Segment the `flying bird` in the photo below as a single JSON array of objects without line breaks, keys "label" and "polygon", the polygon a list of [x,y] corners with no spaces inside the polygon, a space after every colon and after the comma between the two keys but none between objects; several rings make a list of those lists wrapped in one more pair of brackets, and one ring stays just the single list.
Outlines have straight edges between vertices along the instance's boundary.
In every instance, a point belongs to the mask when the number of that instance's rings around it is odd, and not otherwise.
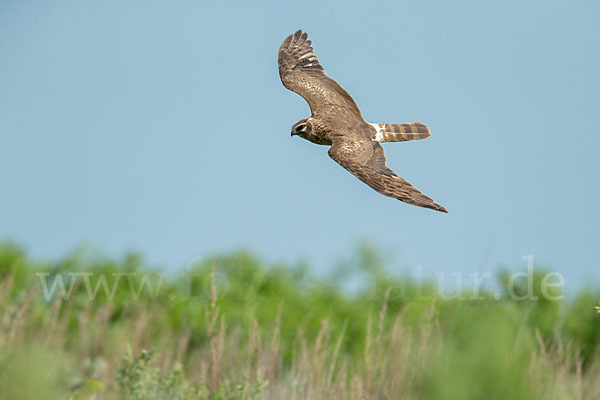
[{"label": "flying bird", "polygon": [[278,51],[278,62],[280,78],[286,88],[297,93],[307,101],[312,113],[311,117],[303,119],[293,125],[291,135],[297,135],[316,144],[331,146],[328,152],[329,156],[343,167],[377,192],[410,204],[443,212],[447,210],[422,193],[386,166],[386,159],[380,142],[397,142],[424,139],[430,136],[429,128],[424,124],[419,122],[396,124],[372,124],[364,121],[361,112],[352,97],[334,80],[327,76],[312,48],[307,33],[299,30],[284,40]]}]

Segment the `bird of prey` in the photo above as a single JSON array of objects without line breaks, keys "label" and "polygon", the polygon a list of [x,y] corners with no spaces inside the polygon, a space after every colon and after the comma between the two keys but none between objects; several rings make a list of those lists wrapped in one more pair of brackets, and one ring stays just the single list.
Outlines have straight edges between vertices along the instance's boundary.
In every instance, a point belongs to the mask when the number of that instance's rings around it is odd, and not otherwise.
[{"label": "bird of prey", "polygon": [[443,212],[448,212],[445,208],[437,204],[387,167],[381,142],[397,142],[424,139],[430,136],[428,127],[420,122],[397,124],[373,124],[365,122],[358,107],[352,97],[334,80],[328,77],[314,52],[307,34],[299,30],[284,40],[278,51],[278,62],[280,78],[286,88],[297,93],[307,101],[312,113],[311,117],[301,120],[292,126],[291,136],[297,135],[316,144],[331,146],[328,152],[329,156],[343,167],[377,192],[410,204]]}]

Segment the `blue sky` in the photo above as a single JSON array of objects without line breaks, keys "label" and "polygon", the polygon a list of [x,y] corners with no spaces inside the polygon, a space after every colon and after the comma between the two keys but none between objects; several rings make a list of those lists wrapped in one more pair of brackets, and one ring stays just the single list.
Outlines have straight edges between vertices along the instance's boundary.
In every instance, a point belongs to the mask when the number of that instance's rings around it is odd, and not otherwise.
[{"label": "blue sky", "polygon": [[[525,268],[524,255],[533,254],[536,261],[563,273],[571,286],[600,281],[598,183],[600,134],[597,121],[600,104],[600,4],[596,1],[459,1],[329,2],[73,1],[40,2],[1,0],[0,5],[0,173],[3,191],[0,201],[0,236],[21,242],[35,257],[56,257],[84,242],[112,255],[131,249],[141,251],[150,262],[178,269],[195,256],[245,247],[271,260],[294,261],[303,258],[323,270],[351,256],[357,240],[366,238],[380,247],[393,270],[411,271],[418,266],[429,272],[493,271],[502,265]],[[308,32],[326,72],[354,96],[367,122],[426,122],[433,133],[428,140],[384,145],[389,166],[451,212],[447,215],[410,206],[377,194],[329,159],[326,148],[289,136],[291,125],[310,114],[305,100],[283,88],[278,77],[276,51],[285,37],[300,28]]]}]

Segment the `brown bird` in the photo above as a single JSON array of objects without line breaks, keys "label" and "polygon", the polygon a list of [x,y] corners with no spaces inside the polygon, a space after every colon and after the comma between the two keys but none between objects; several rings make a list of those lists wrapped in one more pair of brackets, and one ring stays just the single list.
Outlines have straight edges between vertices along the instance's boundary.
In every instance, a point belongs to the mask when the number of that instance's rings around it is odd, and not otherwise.
[{"label": "brown bird", "polygon": [[386,166],[386,159],[380,142],[399,142],[426,138],[430,136],[429,127],[419,122],[396,124],[373,124],[365,122],[358,107],[353,99],[337,82],[326,75],[314,52],[307,34],[299,30],[286,38],[278,50],[278,61],[280,78],[286,88],[299,94],[308,102],[312,113],[311,117],[302,120],[293,125],[291,135],[297,135],[316,144],[331,146],[328,152],[330,157],[377,192],[410,204],[443,212],[447,210],[422,193]]}]

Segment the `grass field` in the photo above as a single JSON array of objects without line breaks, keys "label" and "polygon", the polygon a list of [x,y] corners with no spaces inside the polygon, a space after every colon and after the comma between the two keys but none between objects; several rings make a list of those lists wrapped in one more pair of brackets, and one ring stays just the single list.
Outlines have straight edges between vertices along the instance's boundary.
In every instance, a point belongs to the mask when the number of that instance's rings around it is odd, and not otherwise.
[{"label": "grass field", "polygon": [[[201,259],[183,274],[165,274],[146,265],[138,255],[129,254],[116,261],[81,250],[50,262],[33,261],[17,246],[6,242],[0,248],[0,396],[4,399],[425,399],[600,399],[600,316],[594,311],[600,292],[585,291],[561,301],[551,301],[540,295],[538,300],[515,301],[506,293],[497,299],[484,293],[476,300],[442,299],[431,284],[420,287],[410,280],[391,277],[375,251],[363,245],[344,269],[328,278],[314,278],[306,265],[266,265],[251,253],[241,252]],[[359,275],[362,285],[348,288],[348,279]],[[533,288],[538,296],[541,270],[537,268]],[[498,274],[498,283],[506,282],[506,274]],[[515,292],[526,290],[521,284]]]}]

